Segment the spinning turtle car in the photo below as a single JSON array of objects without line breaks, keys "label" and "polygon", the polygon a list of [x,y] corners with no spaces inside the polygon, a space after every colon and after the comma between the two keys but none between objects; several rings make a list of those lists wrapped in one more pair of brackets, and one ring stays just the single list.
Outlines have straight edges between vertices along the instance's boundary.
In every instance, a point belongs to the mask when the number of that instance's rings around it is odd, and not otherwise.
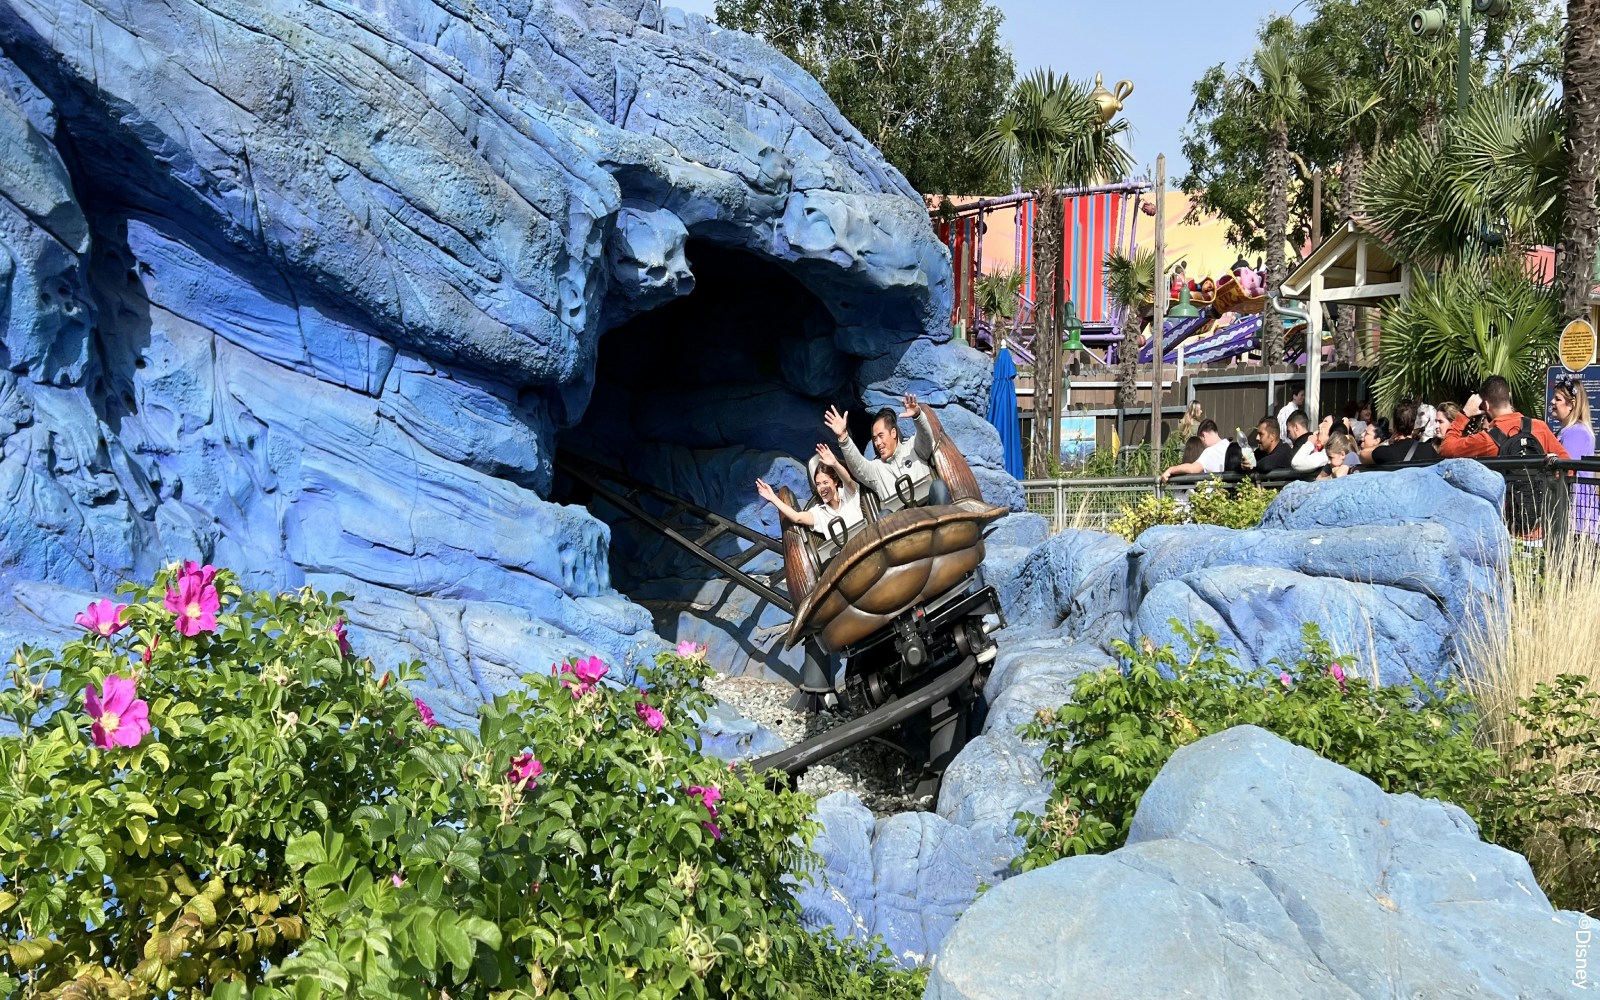
[{"label": "spinning turtle car", "polygon": [[845,660],[844,695],[851,709],[863,714],[845,725],[755,763],[797,774],[826,755],[880,733],[899,728],[903,748],[926,761],[925,783],[931,784],[965,741],[969,703],[978,695],[998,651],[990,633],[1003,622],[995,589],[980,585],[984,525],[1008,513],[1006,509],[984,502],[972,471],[929,408],[934,440],[933,469],[950,491],[950,504],[916,506],[928,496],[931,483],[900,478],[890,497],[863,496],[864,520],[848,531],[838,524],[830,539],[820,540],[797,524],[786,524],[783,536],[786,580],[795,607],[784,648],[807,642]]}]

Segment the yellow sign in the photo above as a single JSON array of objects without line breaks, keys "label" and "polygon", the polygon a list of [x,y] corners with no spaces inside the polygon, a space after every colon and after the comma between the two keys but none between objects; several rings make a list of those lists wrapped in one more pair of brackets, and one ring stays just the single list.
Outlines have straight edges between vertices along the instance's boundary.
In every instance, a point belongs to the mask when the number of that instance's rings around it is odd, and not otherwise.
[{"label": "yellow sign", "polygon": [[1578,373],[1594,363],[1597,345],[1595,327],[1590,323],[1582,319],[1571,321],[1562,332],[1559,343],[1559,353],[1563,365],[1569,372]]}]

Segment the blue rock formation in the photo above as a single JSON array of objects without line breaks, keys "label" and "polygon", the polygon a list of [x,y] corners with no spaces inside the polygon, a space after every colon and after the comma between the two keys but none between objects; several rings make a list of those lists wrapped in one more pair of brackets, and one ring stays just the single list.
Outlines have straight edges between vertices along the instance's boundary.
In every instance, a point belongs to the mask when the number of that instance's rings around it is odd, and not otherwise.
[{"label": "blue rock formation", "polygon": [[902,813],[877,821],[852,793],[836,792],[818,801],[817,815],[824,828],[815,845],[824,863],[799,892],[803,919],[814,929],[830,928],[840,938],[864,941],[877,935],[897,961],[907,966],[930,962],[948,933],[982,888],[1006,877],[1015,846],[986,829],[969,829],[931,813]]},{"label": "blue rock formation", "polygon": [[1239,727],[1177,751],[1143,796],[1126,847],[1108,855],[1071,858],[1013,878],[980,896],[945,939],[925,996],[930,1000],[976,1000],[1180,996],[1270,1000],[1288,997],[1367,998],[1389,997],[1514,998],[1583,995],[1570,984],[1579,914],[1554,912],[1522,857],[1480,841],[1472,821],[1458,807],[1409,795],[1388,795],[1367,779],[1254,727]]},{"label": "blue rock formation", "polygon": [[[1492,585],[1509,545],[1498,512],[1504,482],[1475,462],[1447,462],[1433,468],[1290,487],[1270,508],[1261,528],[1247,531],[1202,526],[1152,527],[1132,545],[1102,532],[1064,531],[1038,543],[1047,526],[1032,514],[1008,517],[992,534],[986,573],[999,590],[1011,627],[999,634],[1000,651],[984,689],[979,718],[982,734],[966,746],[947,771],[937,806],[939,815],[965,830],[988,858],[1011,858],[1020,852],[1013,819],[1017,812],[1038,812],[1049,796],[1041,765],[1042,747],[1020,739],[1017,727],[1069,701],[1079,675],[1116,665],[1110,643],[1144,638],[1184,648],[1170,621],[1213,626],[1245,667],[1300,657],[1303,625],[1312,621],[1358,673],[1386,684],[1409,683],[1413,672],[1431,680],[1455,669],[1459,659],[1453,636],[1497,594]],[[876,885],[829,870],[834,894],[850,912],[876,914]]]},{"label": "blue rock formation", "polygon": [[488,0],[470,5],[207,0],[5,0],[0,6],[0,497],[0,642],[49,639],[68,627],[41,585],[87,597],[181,557],[234,567],[253,588],[317,587],[351,592],[358,647],[381,662],[418,656],[428,665],[429,702],[458,719],[483,697],[569,653],[597,651],[619,664],[649,656],[664,636],[709,639],[725,670],[765,665],[778,614],[718,585],[611,510],[586,510],[552,465],[558,446],[589,452],[750,524],[775,527],[752,493],[757,474],[799,486],[827,405],[848,407],[864,440],[867,405],[913,390],[937,405],[996,500],[1020,507],[1020,490],[999,468],[981,413],[989,375],[984,356],[948,341],[949,266],[919,197],[828,101],[814,80],[759,41],[645,0]]}]

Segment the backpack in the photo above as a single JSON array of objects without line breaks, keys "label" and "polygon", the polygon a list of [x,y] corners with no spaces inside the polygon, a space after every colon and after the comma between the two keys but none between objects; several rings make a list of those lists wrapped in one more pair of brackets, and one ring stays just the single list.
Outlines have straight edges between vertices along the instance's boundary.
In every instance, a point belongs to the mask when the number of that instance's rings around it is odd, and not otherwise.
[{"label": "backpack", "polygon": [[[1506,514],[1507,526],[1513,536],[1525,537],[1537,535],[1544,519],[1548,499],[1546,495],[1547,479],[1541,468],[1506,470],[1504,476],[1507,485]],[[1507,435],[1496,426],[1490,425],[1488,432],[1498,447],[1498,457],[1512,459],[1543,459],[1547,454],[1538,439],[1533,435],[1531,419],[1523,415],[1521,427],[1516,435]]]}]

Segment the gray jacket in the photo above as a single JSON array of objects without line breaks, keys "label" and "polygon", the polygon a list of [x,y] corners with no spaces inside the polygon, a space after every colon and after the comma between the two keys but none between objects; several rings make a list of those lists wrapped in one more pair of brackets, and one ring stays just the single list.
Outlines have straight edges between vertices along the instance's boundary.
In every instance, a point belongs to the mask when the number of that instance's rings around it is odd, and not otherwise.
[{"label": "gray jacket", "polygon": [[914,436],[908,440],[903,438],[895,452],[888,461],[867,459],[848,439],[840,443],[840,459],[857,482],[869,489],[882,501],[895,496],[894,483],[900,476],[907,476],[914,482],[931,475],[931,461],[934,449],[932,426],[925,415],[920,412],[914,421],[916,430]]}]

